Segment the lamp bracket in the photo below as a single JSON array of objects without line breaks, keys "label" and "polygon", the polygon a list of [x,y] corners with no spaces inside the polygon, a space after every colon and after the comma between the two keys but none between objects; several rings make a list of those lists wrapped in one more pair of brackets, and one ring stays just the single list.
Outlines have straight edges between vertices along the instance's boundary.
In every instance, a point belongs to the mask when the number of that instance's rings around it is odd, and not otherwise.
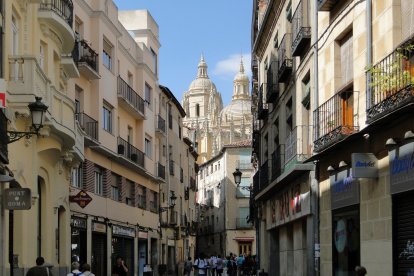
[{"label": "lamp bracket", "polygon": [[7,131],[8,135],[9,134],[8,138],[8,142],[7,143],[9,144],[19,140],[24,137],[26,137],[28,139],[32,137],[32,135],[38,135],[38,132],[27,132],[11,131]]}]

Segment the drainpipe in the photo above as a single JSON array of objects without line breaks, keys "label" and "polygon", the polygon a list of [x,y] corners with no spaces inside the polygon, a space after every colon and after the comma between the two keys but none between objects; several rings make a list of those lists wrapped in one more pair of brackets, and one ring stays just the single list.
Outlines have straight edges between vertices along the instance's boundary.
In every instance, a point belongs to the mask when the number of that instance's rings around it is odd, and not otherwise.
[{"label": "drainpipe", "polygon": [[[367,38],[366,36],[367,44],[367,66],[371,66],[372,64],[372,0],[366,0],[366,20],[367,32],[366,31]],[[367,90],[366,97],[367,107],[370,107],[372,99],[371,98],[371,89],[370,85],[371,81],[371,74],[367,74],[366,83],[366,92]]]},{"label": "drainpipe", "polygon": [[[309,260],[314,262],[313,272],[309,275],[313,275],[317,276],[320,275],[320,248],[319,225],[319,198],[319,189],[318,168],[318,163],[316,163],[315,169],[311,174],[311,209],[313,216],[313,232],[311,236],[313,236],[313,248],[311,248],[313,254],[314,260]],[[313,45],[314,67],[314,98],[313,105],[315,110],[319,105],[319,95],[318,91],[319,87],[318,78],[318,0],[314,0],[314,4],[313,25],[312,27],[313,31]],[[318,128],[315,125],[315,134],[318,138],[319,134]],[[318,114],[313,115],[318,117]]]}]

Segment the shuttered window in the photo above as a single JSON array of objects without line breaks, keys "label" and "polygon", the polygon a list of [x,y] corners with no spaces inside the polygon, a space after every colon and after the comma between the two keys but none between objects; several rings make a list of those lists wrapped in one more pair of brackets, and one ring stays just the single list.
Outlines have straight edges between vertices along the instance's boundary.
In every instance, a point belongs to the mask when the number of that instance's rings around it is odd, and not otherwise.
[{"label": "shuttered window", "polygon": [[414,31],[414,1],[412,0],[401,0],[401,5],[402,35],[402,40],[405,40],[412,36],[412,35]]},{"label": "shuttered window", "polygon": [[345,36],[340,42],[340,55],[341,69],[341,87],[345,86],[351,83],[353,79],[353,39],[352,32],[351,32]]}]

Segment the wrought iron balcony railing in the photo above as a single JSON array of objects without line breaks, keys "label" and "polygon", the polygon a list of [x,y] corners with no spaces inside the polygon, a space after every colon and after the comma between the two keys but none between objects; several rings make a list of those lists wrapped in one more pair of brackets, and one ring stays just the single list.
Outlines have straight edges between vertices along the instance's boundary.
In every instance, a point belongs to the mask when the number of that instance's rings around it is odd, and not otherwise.
[{"label": "wrought iron balcony railing", "polygon": [[165,170],[165,166],[161,165],[163,164],[157,163],[157,172],[158,172],[157,176],[165,180],[166,179]]},{"label": "wrought iron balcony railing", "polygon": [[266,97],[267,103],[271,103],[277,101],[279,97],[279,88],[278,73],[279,65],[278,67],[278,63],[275,59],[270,64],[270,65],[267,71],[267,82]]},{"label": "wrought iron balcony railing", "polygon": [[292,51],[292,56],[299,56],[303,54],[309,47],[311,36],[311,31],[308,13],[309,11],[308,0],[303,0],[299,2],[299,3],[293,16],[292,23],[293,36]]},{"label": "wrought iron balcony railing", "polygon": [[285,82],[290,75],[292,71],[292,65],[293,63],[291,49],[292,51],[292,34],[290,33],[286,33],[283,37],[280,43],[278,50],[278,60],[279,64],[278,73],[278,79],[280,83],[281,83]]},{"label": "wrought iron balcony railing", "polygon": [[236,218],[236,229],[251,229],[253,228],[253,224],[250,222],[249,222],[247,218]]},{"label": "wrought iron balcony railing", "polygon": [[358,96],[353,96],[358,92],[352,91],[343,91],[336,94],[320,106],[314,111],[314,151],[319,152],[328,147],[342,140],[352,134],[359,131],[357,118],[358,112]]},{"label": "wrought iron balcony railing", "polygon": [[40,4],[40,10],[48,10],[52,11],[65,20],[70,27],[72,27],[73,21],[73,4],[71,0],[45,0],[47,1],[42,1]]},{"label": "wrought iron balcony railing", "polygon": [[118,153],[128,159],[144,168],[145,166],[145,158],[144,153],[120,137],[118,137]]},{"label": "wrought iron balcony railing", "polygon": [[0,162],[7,164],[9,163],[8,156],[8,144],[9,138],[7,134],[7,126],[8,120],[3,111],[0,111],[1,115],[0,113]]},{"label": "wrought iron balcony railing", "polygon": [[145,103],[143,99],[134,91],[132,87],[119,76],[118,77],[118,97],[122,98],[125,101],[130,105],[132,106],[134,110],[139,112],[143,118],[145,115]]},{"label": "wrought iron balcony railing", "polygon": [[[367,73],[367,78],[369,81],[369,85],[367,89],[367,123],[371,123],[402,107],[414,102],[414,92],[413,88],[414,80],[414,50],[410,47],[402,46],[395,50],[390,54],[371,68]],[[412,43],[410,40],[408,43]]]},{"label": "wrought iron balcony railing", "polygon": [[263,94],[264,96],[264,85],[263,83],[260,87],[258,98],[258,119],[263,120],[267,118],[268,112],[268,104],[266,103],[264,103]]},{"label": "wrought iron balcony railing", "polygon": [[174,176],[175,175],[174,168],[174,162],[175,161],[171,160],[169,162],[169,171],[170,175]]},{"label": "wrought iron balcony railing", "polygon": [[310,126],[302,125],[303,126],[298,126],[293,129],[289,134],[285,142],[285,166],[292,162],[302,162],[309,158],[311,154],[312,145],[311,144],[312,139],[311,138],[311,130]]},{"label": "wrought iron balcony railing", "polygon": [[98,127],[98,121],[97,121],[88,115],[84,113],[76,113],[75,116],[75,118],[79,123],[81,127],[86,133],[88,136],[96,140],[98,140],[98,132],[99,134]]},{"label": "wrought iron balcony railing", "polygon": [[85,40],[75,41],[75,46],[72,53],[72,56],[74,60],[78,65],[83,62],[89,65],[94,71],[98,72],[98,55],[88,44]]},{"label": "wrought iron balcony railing", "polygon": [[273,181],[282,174],[284,170],[285,158],[285,145],[281,144],[277,146],[277,147],[272,154],[272,171],[271,180]]},{"label": "wrought iron balcony railing", "polygon": [[166,124],[165,119],[163,119],[159,114],[157,117],[157,121],[156,130],[161,132],[164,133],[166,132]]},{"label": "wrought iron balcony railing", "polygon": [[268,160],[266,160],[261,166],[259,170],[260,172],[260,190],[261,190],[267,187],[269,183],[269,167]]}]

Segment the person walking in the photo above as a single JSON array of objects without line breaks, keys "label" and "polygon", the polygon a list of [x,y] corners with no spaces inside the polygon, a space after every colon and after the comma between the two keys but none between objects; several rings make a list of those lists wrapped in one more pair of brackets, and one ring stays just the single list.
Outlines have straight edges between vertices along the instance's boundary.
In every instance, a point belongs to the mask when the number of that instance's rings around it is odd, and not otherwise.
[{"label": "person walking", "polygon": [[82,272],[79,270],[80,266],[81,265],[77,262],[72,262],[71,267],[71,272],[66,275],[69,276],[83,276]]},{"label": "person walking", "polygon": [[207,275],[208,263],[206,259],[204,254],[202,252],[200,255],[200,258],[196,259],[194,263],[194,268],[195,266],[198,270],[198,275]]},{"label": "person walking", "polygon": [[112,276],[127,276],[127,273],[129,270],[124,261],[122,257],[121,256],[117,256],[116,258],[116,262],[113,268],[112,272]]},{"label": "person walking", "polygon": [[216,268],[217,276],[222,276],[224,265],[224,263],[223,258],[222,260],[220,253],[217,257],[216,264]]},{"label": "person walking", "polygon": [[82,267],[83,276],[95,276],[95,274],[94,274],[89,270],[91,270],[91,266],[89,264],[85,263]]},{"label": "person walking", "polygon": [[52,271],[51,272],[47,266],[44,266],[45,262],[43,257],[39,257],[37,258],[36,259],[36,266],[30,268],[26,274],[26,276],[53,276]]},{"label": "person walking", "polygon": [[190,257],[189,256],[186,262],[185,260],[184,269],[184,274],[185,276],[189,276],[191,275],[191,271],[193,270],[192,258]]},{"label": "person walking", "polygon": [[215,253],[214,255],[211,256],[209,262],[210,274],[211,276],[215,276],[216,270],[217,261],[217,257]]}]

